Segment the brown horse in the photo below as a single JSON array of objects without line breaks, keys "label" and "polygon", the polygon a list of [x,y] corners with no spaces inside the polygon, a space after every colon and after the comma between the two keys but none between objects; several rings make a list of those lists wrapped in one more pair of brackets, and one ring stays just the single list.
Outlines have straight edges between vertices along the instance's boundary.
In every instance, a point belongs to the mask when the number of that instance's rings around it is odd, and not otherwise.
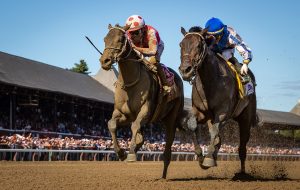
[{"label": "brown horse", "polygon": [[[114,103],[114,110],[111,118],[108,123],[108,127],[112,137],[115,151],[121,160],[132,161],[136,161],[136,153],[143,143],[143,140],[141,132],[141,126],[150,123],[152,119],[158,104],[158,96],[160,90],[159,85],[153,74],[145,66],[138,55],[133,49],[126,35],[129,26],[121,27],[117,25],[113,27],[110,24],[108,27],[109,31],[104,39],[105,47],[103,54],[100,59],[103,70],[110,70],[112,64],[118,62],[119,75],[115,91]],[[160,122],[165,126],[166,132],[166,144],[164,152],[164,168],[162,178],[166,178],[168,166],[169,166],[171,158],[171,147],[175,135],[176,127],[179,127],[180,120],[180,116],[183,110],[184,99],[183,88],[183,83],[179,75],[174,71],[170,69],[173,73],[177,91],[177,96],[173,100],[167,101],[165,96],[162,102],[163,106],[159,115],[155,122]],[[132,135],[129,153],[127,157],[125,150],[121,149],[117,141],[116,132],[119,126],[127,126],[131,124]]]},{"label": "brown horse", "polygon": [[[207,124],[209,128],[210,138],[210,144],[208,149],[208,153],[205,158],[200,160],[200,166],[205,169],[216,165],[217,154],[221,144],[219,133],[219,128],[224,126],[225,122],[231,119],[235,120],[239,124],[240,134],[239,156],[241,163],[241,173],[245,173],[246,145],[249,139],[251,126],[256,125],[256,100],[255,87],[253,93],[241,99],[239,96],[237,84],[235,76],[231,70],[227,66],[225,61],[209,49],[210,37],[206,34],[207,30],[199,28],[194,27],[187,33],[183,27],[181,31],[184,36],[183,40],[180,42],[181,52],[181,64],[179,69],[183,79],[190,82],[192,85],[192,102],[193,112],[198,123],[203,124]],[[202,157],[202,151],[199,146],[196,146],[195,152],[201,159]],[[252,81],[255,83],[254,75],[249,71]]]}]

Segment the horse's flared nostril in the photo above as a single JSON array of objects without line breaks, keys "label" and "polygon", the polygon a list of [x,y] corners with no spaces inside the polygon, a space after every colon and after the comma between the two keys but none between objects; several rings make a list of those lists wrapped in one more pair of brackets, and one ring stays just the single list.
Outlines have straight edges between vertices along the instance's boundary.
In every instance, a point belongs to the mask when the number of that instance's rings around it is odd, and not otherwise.
[{"label": "horse's flared nostril", "polygon": [[106,64],[110,62],[110,58],[109,60],[108,58],[104,60],[104,64]]},{"label": "horse's flared nostril", "polygon": [[190,73],[190,72],[192,69],[192,67],[190,66],[188,67],[183,71],[186,73]]}]

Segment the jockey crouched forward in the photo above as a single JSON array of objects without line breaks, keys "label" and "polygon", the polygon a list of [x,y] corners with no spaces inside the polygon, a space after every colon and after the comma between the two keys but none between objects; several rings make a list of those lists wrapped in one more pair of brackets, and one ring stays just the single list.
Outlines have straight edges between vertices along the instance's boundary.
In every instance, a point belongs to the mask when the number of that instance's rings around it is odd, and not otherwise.
[{"label": "jockey crouched forward", "polygon": [[[208,34],[213,36],[214,38],[214,42],[211,47],[212,51],[222,54],[223,57],[227,60],[234,64],[235,68],[237,68],[237,70],[242,76],[243,82],[247,82],[250,79],[248,75],[248,65],[252,60],[252,54],[251,50],[245,43],[242,39],[236,32],[234,29],[223,24],[223,23],[220,19],[216,18],[213,17],[206,22],[205,27],[205,28],[209,30],[207,32]],[[242,66],[234,56],[234,54],[235,48],[243,58],[243,63]]]},{"label": "jockey crouched forward", "polygon": [[157,71],[157,73],[159,77],[163,87],[164,93],[167,93],[171,91],[171,88],[169,82],[168,82],[161,64],[160,63],[160,58],[164,49],[164,44],[162,40],[160,38],[158,31],[150,25],[146,25],[144,20],[141,16],[137,15],[131,15],[126,21],[126,25],[130,25],[130,27],[127,31],[127,35],[131,44],[133,48],[134,49],[142,54],[145,59],[151,64],[151,70]]}]

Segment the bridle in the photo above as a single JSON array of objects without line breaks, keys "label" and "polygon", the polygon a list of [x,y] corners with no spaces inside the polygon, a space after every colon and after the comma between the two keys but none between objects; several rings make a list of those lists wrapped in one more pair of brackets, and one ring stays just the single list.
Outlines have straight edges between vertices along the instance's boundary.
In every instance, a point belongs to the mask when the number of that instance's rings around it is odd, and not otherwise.
[{"label": "bridle", "polygon": [[185,34],[183,39],[182,41],[189,35],[196,35],[200,36],[201,40],[203,41],[202,45],[203,45],[202,49],[204,50],[202,51],[201,52],[199,56],[197,56],[197,59],[191,59],[191,57],[189,53],[186,53],[182,56],[184,57],[188,57],[189,60],[193,60],[192,65],[194,71],[193,76],[192,76],[190,81],[188,81],[192,84],[195,77],[196,73],[197,70],[199,65],[203,62],[208,52],[208,48],[204,38],[200,33],[196,32],[189,32]]},{"label": "bridle", "polygon": [[[194,70],[193,75],[189,81],[189,83],[195,87],[196,89],[196,91],[203,104],[203,105],[206,110],[210,110],[208,108],[207,101],[205,95],[204,96],[199,93],[199,90],[197,85],[195,81],[196,76],[199,65],[203,62],[208,52],[208,47],[203,36],[200,33],[196,32],[189,32],[185,34],[183,40],[189,35],[196,35],[200,36],[200,40],[201,39],[203,43],[201,44],[203,45],[202,50],[199,56],[198,55],[196,60],[195,58],[193,64],[192,62],[193,72]],[[190,54],[187,53],[183,55],[183,57],[187,57],[191,60],[192,60]]]},{"label": "bridle", "polygon": [[[123,44],[125,44],[121,47],[123,48],[113,47],[105,47],[104,51],[108,49],[118,50],[121,52],[117,54],[117,55],[113,57],[113,61],[115,62],[119,62],[121,59],[125,59],[128,58],[131,53],[133,48],[132,47],[130,42],[129,44],[129,41],[126,35],[126,31],[123,29],[119,27],[111,27],[109,30],[109,31],[115,29],[122,31],[125,36],[125,40]],[[125,53],[126,49],[128,43],[130,47],[130,49],[126,56],[124,57],[121,56]]]},{"label": "bridle", "polygon": [[[121,48],[115,47],[105,47],[104,51],[108,49],[118,50],[121,52],[117,54],[117,55],[113,57],[113,62],[119,62],[121,60],[127,59],[130,55],[133,49],[131,43],[130,43],[125,30],[123,28],[117,27],[111,27],[109,30],[109,31],[115,29],[122,31],[124,36],[125,36],[125,40],[122,47]],[[140,78],[141,74],[141,70],[139,67],[139,75],[136,80],[128,84],[123,83],[119,82],[118,82],[122,89],[123,89],[134,86],[136,84],[137,84]],[[130,47],[130,49],[128,53],[124,57],[123,55],[126,51],[127,43]],[[130,60],[133,61],[141,61],[139,60]]]}]

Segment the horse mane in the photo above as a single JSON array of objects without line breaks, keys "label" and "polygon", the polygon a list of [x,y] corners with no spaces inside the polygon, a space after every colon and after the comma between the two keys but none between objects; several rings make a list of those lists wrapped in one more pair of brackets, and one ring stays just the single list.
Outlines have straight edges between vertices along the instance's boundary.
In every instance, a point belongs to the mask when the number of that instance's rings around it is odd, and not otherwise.
[{"label": "horse mane", "polygon": [[189,31],[190,32],[200,32],[204,29],[202,27],[198,26],[194,26],[190,28]]}]

